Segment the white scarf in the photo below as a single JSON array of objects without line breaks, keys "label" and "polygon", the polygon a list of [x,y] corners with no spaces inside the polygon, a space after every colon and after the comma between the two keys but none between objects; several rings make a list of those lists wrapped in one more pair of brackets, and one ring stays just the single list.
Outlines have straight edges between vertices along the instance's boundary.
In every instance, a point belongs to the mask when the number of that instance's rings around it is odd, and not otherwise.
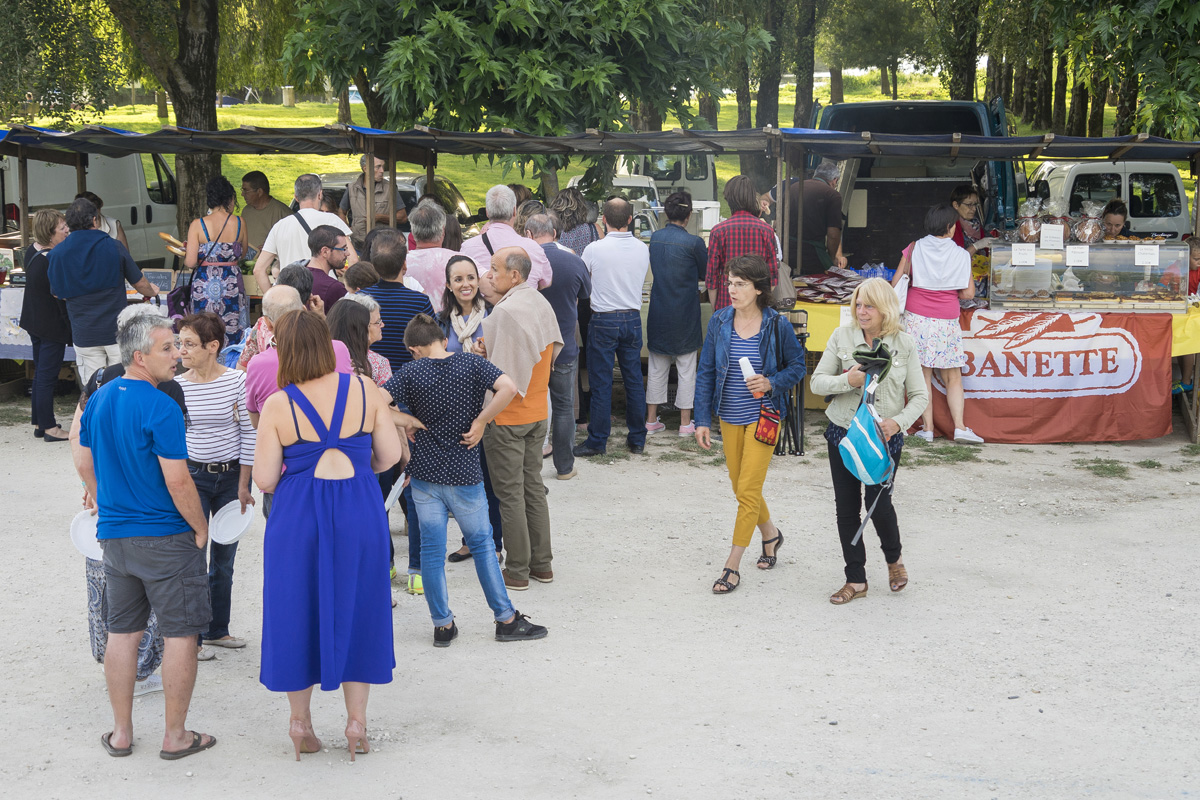
[{"label": "white scarf", "polygon": [[475,304],[469,317],[464,319],[459,310],[452,310],[450,317],[452,326],[464,351],[471,352],[471,341],[474,334],[479,328],[485,316],[485,308],[479,304]]},{"label": "white scarf", "polygon": [[968,251],[955,243],[952,238],[943,238],[927,235],[916,243],[911,256],[913,287],[929,290],[959,290],[967,287],[971,279],[971,259]]}]

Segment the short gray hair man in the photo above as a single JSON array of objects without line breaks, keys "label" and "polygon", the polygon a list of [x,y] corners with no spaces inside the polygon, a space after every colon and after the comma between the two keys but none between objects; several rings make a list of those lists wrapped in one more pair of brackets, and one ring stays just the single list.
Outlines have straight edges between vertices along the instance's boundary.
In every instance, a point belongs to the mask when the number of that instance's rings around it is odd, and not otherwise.
[{"label": "short gray hair man", "polygon": [[437,202],[421,202],[408,216],[408,219],[414,239],[418,242],[425,243],[432,243],[440,245],[444,237],[446,221],[446,213]]},{"label": "short gray hair man", "polygon": [[263,296],[262,303],[263,316],[267,319],[269,325],[273,325],[285,314],[295,310],[300,310],[304,308],[299,292],[293,286],[278,284],[269,289]]},{"label": "short gray hair man", "polygon": [[527,234],[536,241],[546,236],[557,238],[557,227],[554,219],[550,213],[542,213],[530,217],[525,226]]},{"label": "short gray hair man", "polygon": [[132,320],[142,316],[163,316],[157,307],[146,303],[138,303],[126,306],[119,314],[117,318],[117,327],[118,331],[127,325]]},{"label": "short gray hair man", "polygon": [[296,180],[294,186],[294,195],[297,202],[301,202],[306,200],[315,201],[322,190],[322,183],[320,179],[317,175],[309,173],[299,176]]},{"label": "short gray hair man", "polygon": [[153,346],[153,331],[159,329],[165,329],[173,331],[174,326],[171,320],[157,314],[142,314],[127,321],[124,327],[118,327],[117,341],[120,351],[122,364],[127,368],[133,364],[135,352],[148,353]]},{"label": "short gray hair man", "polygon": [[822,181],[831,184],[835,184],[840,176],[840,163],[828,159],[822,161],[816,168],[813,175],[814,179]]},{"label": "short gray hair man", "polygon": [[488,219],[492,221],[507,222],[514,217],[517,203],[515,193],[507,186],[502,184],[491,187],[487,192],[485,198],[485,208]]}]

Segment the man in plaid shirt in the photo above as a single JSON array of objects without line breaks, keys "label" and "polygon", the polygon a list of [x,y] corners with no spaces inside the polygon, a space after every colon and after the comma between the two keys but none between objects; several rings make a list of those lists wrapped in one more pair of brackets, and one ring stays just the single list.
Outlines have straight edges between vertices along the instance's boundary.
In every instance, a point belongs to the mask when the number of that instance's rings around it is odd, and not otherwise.
[{"label": "man in plaid shirt", "polygon": [[731,211],[731,217],[712,228],[708,243],[708,262],[705,282],[714,312],[731,304],[727,286],[726,264],[732,259],[744,255],[759,255],[767,262],[773,288],[778,282],[779,274],[775,235],[772,227],[758,217],[759,201],[750,178],[740,175],[731,179],[725,186],[724,197]]}]

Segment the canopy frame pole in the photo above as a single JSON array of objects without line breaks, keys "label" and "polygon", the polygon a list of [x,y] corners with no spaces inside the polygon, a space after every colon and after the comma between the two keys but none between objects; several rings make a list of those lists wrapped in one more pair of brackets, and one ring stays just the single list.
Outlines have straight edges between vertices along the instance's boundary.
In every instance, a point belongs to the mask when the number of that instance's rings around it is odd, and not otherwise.
[{"label": "canopy frame pole", "polygon": [[387,155],[390,185],[390,190],[388,196],[388,227],[395,227],[397,210],[396,205],[397,196],[396,167],[394,151],[394,143],[388,139],[387,148]]},{"label": "canopy frame pole", "polygon": [[20,146],[18,150],[18,195],[20,219],[21,247],[23,252],[29,245],[29,201],[28,178],[28,162],[24,147]]},{"label": "canopy frame pole", "polygon": [[81,194],[85,192],[87,188],[86,181],[86,163],[84,154],[80,153],[75,153],[75,160],[77,187],[77,194]]},{"label": "canopy frame pole", "polygon": [[370,233],[374,226],[375,217],[374,178],[374,140],[367,136],[364,151],[364,159],[363,164],[365,181],[364,181],[366,196],[364,205],[365,225],[365,233]]},{"label": "canopy frame pole", "polygon": [[799,163],[799,187],[796,205],[797,233],[797,244],[796,251],[793,255],[794,261],[794,275],[803,275],[803,258],[804,248],[802,240],[803,230],[804,200],[804,194],[806,151],[803,143],[796,146]]},{"label": "canopy frame pole", "polygon": [[[437,156],[436,151],[432,149],[428,151],[425,165],[426,169],[426,178],[425,193],[434,193],[435,168],[437,161]],[[436,199],[436,193],[434,195]]]},{"label": "canopy frame pole", "polygon": [[[1193,444],[1200,443],[1200,391],[1192,390],[1190,401],[1187,391],[1180,395],[1182,414],[1189,439]],[[1192,223],[1193,227],[1193,236],[1200,235],[1200,191],[1194,195]],[[1191,159],[1191,172],[1198,188],[1200,188],[1200,154],[1194,154]],[[1193,387],[1200,387],[1200,356],[1194,359],[1193,371],[1191,382]]]}]

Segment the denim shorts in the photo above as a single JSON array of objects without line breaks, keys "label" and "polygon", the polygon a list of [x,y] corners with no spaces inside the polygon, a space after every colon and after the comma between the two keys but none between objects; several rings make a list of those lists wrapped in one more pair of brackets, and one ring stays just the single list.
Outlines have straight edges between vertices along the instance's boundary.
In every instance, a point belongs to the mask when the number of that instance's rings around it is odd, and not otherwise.
[{"label": "denim shorts", "polygon": [[151,609],[155,611],[162,636],[167,638],[196,636],[208,630],[212,616],[206,554],[204,549],[195,547],[195,533],[191,531],[167,536],[125,538],[101,540],[104,556],[106,621],[110,634],[133,633],[145,630]]}]

